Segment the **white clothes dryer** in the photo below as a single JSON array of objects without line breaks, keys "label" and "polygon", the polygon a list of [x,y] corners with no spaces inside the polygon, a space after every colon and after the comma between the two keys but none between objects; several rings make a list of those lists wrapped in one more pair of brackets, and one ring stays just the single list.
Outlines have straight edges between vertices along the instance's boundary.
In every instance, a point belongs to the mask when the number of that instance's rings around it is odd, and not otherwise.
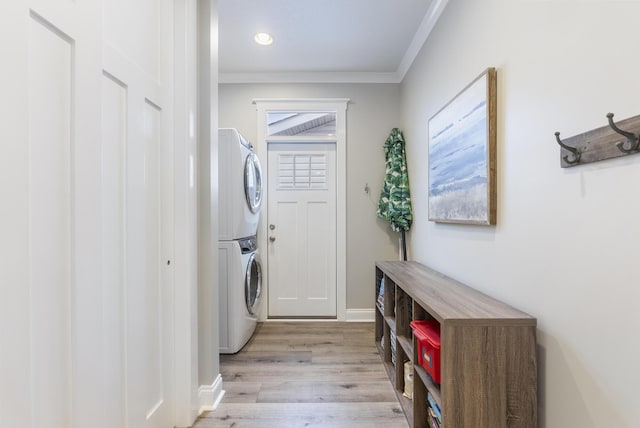
[{"label": "white clothes dryer", "polygon": [[253,150],[253,146],[234,128],[224,128],[218,130],[219,140],[218,181],[219,187],[219,240],[226,241],[248,237],[256,234],[258,225],[263,193],[261,165],[258,158]]},{"label": "white clothes dryer", "polygon": [[257,251],[256,236],[232,241],[220,241],[218,245],[219,251],[219,301],[220,323],[220,353],[229,354],[238,352],[247,342],[255,331],[258,317],[257,311],[260,303],[262,282],[262,269]]}]

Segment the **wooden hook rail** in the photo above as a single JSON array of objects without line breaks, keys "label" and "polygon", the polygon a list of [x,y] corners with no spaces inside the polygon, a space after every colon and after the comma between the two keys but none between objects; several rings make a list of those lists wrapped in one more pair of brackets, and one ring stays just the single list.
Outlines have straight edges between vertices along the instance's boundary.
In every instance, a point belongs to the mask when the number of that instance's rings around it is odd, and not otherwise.
[{"label": "wooden hook rail", "polygon": [[560,146],[560,157],[561,167],[565,168],[633,154],[640,153],[640,115],[623,120],[617,123],[613,121],[614,113],[607,113],[607,117],[609,124],[605,126],[565,139],[561,139],[559,131],[555,133],[556,141]]}]

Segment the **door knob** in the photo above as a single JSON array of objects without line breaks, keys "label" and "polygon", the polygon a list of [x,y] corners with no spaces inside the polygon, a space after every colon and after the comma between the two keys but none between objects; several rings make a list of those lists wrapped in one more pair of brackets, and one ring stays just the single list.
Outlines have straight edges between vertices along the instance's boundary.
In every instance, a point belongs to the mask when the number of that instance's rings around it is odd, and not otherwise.
[{"label": "door knob", "polygon": [[269,239],[272,243],[273,242],[276,240],[275,236],[270,236]]}]

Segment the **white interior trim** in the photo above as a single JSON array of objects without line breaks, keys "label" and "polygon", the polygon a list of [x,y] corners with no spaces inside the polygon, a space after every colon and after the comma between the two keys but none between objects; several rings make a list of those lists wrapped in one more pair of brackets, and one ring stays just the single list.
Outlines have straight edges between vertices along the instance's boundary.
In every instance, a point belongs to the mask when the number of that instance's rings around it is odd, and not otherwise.
[{"label": "white interior trim", "polygon": [[[324,98],[322,99],[254,99],[258,114],[256,150],[259,158],[264,160],[268,159],[267,142],[267,112],[280,110],[289,111],[314,111],[325,110],[336,111],[336,211],[337,215],[336,222],[336,280],[337,284],[336,309],[336,320],[341,321],[346,321],[346,142],[346,114],[349,98]],[[264,322],[267,318],[267,299],[265,295],[268,291],[268,256],[267,251],[261,251],[263,282],[264,289],[259,311],[259,320]],[[261,211],[261,218],[258,230],[258,248],[267,248],[267,225],[264,220],[267,214],[268,200],[268,189],[264,194]],[[263,173],[263,185],[268,182],[266,169]]]},{"label": "white interior trim", "polygon": [[446,6],[449,0],[434,0],[431,4],[426,14],[406,52],[396,71],[398,78],[398,82],[402,81],[436,24],[439,18]]},{"label": "white interior trim", "polygon": [[220,73],[219,78],[219,83],[224,84],[249,83],[399,83],[403,78],[396,72],[268,72],[252,73],[246,72],[244,73]]},{"label": "white interior trim", "polygon": [[195,157],[195,137],[190,131],[190,119],[196,110],[197,104],[196,71],[196,0],[174,1],[174,124],[174,253],[183,254],[184,258],[176,258],[174,265],[174,293],[173,306],[175,323],[174,328],[174,368],[173,372],[175,389],[174,422],[176,426],[189,426],[197,419],[198,399],[198,333],[197,310],[197,265],[194,260],[197,256],[197,194],[190,182],[192,171],[188,170],[189,159]]},{"label": "white interior trim", "polygon": [[198,413],[199,415],[206,411],[212,411],[217,408],[224,395],[223,384],[221,374],[218,375],[212,385],[204,385],[200,386],[198,391],[199,403],[200,404]]},{"label": "white interior trim", "polygon": [[[346,313],[344,321],[351,322],[375,322],[375,309],[346,309],[345,313]],[[267,322],[336,322],[341,320],[339,320],[328,318],[272,318],[264,320]]]},{"label": "white interior trim", "polygon": [[351,322],[375,322],[375,308],[373,309],[347,309],[346,314],[346,321]]}]

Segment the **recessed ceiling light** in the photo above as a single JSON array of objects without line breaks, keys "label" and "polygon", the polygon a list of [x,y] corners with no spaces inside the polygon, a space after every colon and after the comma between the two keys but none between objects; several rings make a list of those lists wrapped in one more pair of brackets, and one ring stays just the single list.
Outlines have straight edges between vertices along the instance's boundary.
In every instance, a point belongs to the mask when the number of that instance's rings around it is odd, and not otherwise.
[{"label": "recessed ceiling light", "polygon": [[273,43],[273,37],[268,33],[261,32],[255,34],[254,39],[258,44],[263,45],[265,46],[270,45]]}]

